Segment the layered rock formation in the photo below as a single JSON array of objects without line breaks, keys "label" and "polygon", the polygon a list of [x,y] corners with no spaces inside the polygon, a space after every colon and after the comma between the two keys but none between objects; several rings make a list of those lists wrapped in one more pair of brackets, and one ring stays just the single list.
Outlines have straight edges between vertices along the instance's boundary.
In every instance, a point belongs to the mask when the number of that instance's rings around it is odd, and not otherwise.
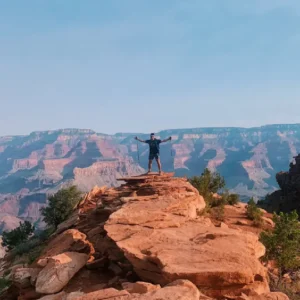
[{"label": "layered rock formation", "polygon": [[[251,224],[247,223],[239,226],[235,219],[246,219],[244,204],[225,208],[229,213],[223,224],[202,215],[205,205],[203,197],[183,178],[175,178],[169,173],[161,176],[153,175],[121,178],[121,186],[114,188],[94,188],[78,205],[76,213],[59,227],[39,257],[32,265],[13,268],[10,275],[14,284],[0,299],[51,299],[64,300],[69,299],[156,300],[243,299],[288,299],[285,295],[278,293],[270,293],[266,270],[259,260],[265,250],[255,233],[250,230]],[[2,267],[2,275],[10,268],[7,260]]]},{"label": "layered rock formation", "polygon": [[[124,134],[108,135],[96,133],[90,130],[67,129],[54,131],[35,132],[27,136],[0,137],[0,223],[3,216],[12,216],[33,222],[38,221],[40,217],[39,210],[46,202],[46,193],[52,193],[66,184],[73,183],[79,186],[83,191],[88,191],[95,185],[118,186],[117,177],[134,175],[143,173],[147,166],[148,152],[147,145],[140,144],[138,154],[136,142],[133,138],[134,134]],[[173,136],[172,142],[163,144],[161,148],[161,154],[164,170],[168,172],[175,171],[176,176],[186,176],[199,175],[205,167],[219,172],[225,177],[228,187],[245,198],[252,196],[262,197],[276,190],[277,186],[275,174],[284,168],[300,148],[300,125],[274,125],[248,129],[240,128],[207,128],[168,130],[156,134],[162,138]],[[14,228],[14,223],[6,219],[8,229]],[[145,139],[149,136],[140,134],[141,138]]]},{"label": "layered rock formation", "polygon": [[265,200],[258,202],[260,206],[271,212],[290,212],[296,210],[300,216],[300,154],[298,154],[290,164],[289,171],[285,172],[282,171],[276,174],[276,179],[280,188],[280,189],[271,194],[267,196]]}]

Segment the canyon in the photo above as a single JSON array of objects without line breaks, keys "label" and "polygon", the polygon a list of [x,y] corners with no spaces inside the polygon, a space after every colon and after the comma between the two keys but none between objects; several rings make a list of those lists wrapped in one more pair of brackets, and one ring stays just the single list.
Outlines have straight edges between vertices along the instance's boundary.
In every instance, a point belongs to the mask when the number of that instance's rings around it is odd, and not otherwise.
[{"label": "canyon", "polygon": [[[88,191],[96,185],[114,187],[119,185],[117,178],[124,176],[131,176],[144,173],[147,168],[148,156],[148,145],[141,143],[137,144],[133,137],[137,135],[143,139],[148,139],[149,135],[140,133],[118,133],[113,136],[84,129],[62,129],[52,131],[34,132],[26,136],[10,136],[0,137],[0,231],[13,229],[23,220],[29,220],[38,226],[43,226],[39,211],[42,206],[46,205],[47,195],[54,193],[60,188],[74,183],[84,192]],[[285,125],[271,125],[253,128],[204,128],[164,130],[157,133],[157,137],[164,138],[172,136],[172,141],[161,145],[161,158],[165,172],[174,172],[177,177],[188,177],[201,174],[206,167],[221,174],[225,178],[227,186],[231,191],[239,194],[242,200],[246,200],[252,196],[261,199],[278,189],[276,174],[286,168],[300,150],[300,124],[287,124]]]}]

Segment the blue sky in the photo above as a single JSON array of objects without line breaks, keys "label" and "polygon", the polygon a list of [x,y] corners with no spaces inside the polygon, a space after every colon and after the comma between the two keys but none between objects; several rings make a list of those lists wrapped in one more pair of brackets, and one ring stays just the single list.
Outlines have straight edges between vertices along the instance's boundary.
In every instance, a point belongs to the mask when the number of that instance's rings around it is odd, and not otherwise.
[{"label": "blue sky", "polygon": [[300,123],[300,58],[300,1],[288,0],[139,0],[0,0],[0,135],[25,134],[31,131],[73,127],[94,129],[99,132],[113,133],[118,132],[149,132],[172,128],[223,126],[241,126],[246,127],[276,123]]}]

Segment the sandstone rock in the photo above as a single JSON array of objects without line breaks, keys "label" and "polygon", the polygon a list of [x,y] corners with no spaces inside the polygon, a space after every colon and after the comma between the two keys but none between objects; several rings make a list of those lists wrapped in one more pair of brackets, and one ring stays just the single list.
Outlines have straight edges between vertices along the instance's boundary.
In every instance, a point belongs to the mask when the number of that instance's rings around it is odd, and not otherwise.
[{"label": "sandstone rock", "polygon": [[215,227],[218,227],[225,228],[225,229],[229,228],[228,225],[222,222]]},{"label": "sandstone rock", "polygon": [[40,273],[41,269],[39,268],[19,268],[15,270],[12,276],[12,281],[13,279],[14,284],[20,288],[27,288],[34,284],[39,273]]},{"label": "sandstone rock", "polygon": [[41,298],[38,299],[40,300],[66,300],[67,294],[68,293],[66,293],[63,291],[57,294],[48,295]]},{"label": "sandstone rock", "polygon": [[236,296],[244,289],[254,288],[262,293],[269,292],[265,269],[258,260],[264,254],[265,250],[255,234],[228,228],[226,226],[216,227],[210,222],[206,222],[206,218],[197,217],[197,210],[205,208],[205,202],[199,194],[186,180],[179,178],[151,178],[151,182],[134,183],[137,194],[141,195],[146,188],[154,195],[151,200],[139,196],[134,200],[126,202],[120,209],[111,215],[104,227],[109,237],[114,240],[133,266],[135,271],[142,280],[164,285],[179,279],[186,279],[191,281],[208,295],[214,297],[219,297],[237,291]]},{"label": "sandstone rock", "polygon": [[21,300],[28,300],[39,299],[42,295],[36,292],[34,288],[35,287],[29,287],[31,288],[21,289],[19,292],[19,294],[18,298],[14,298],[16,299]]},{"label": "sandstone rock", "polygon": [[132,294],[135,293],[139,294],[143,294],[157,290],[161,288],[160,285],[154,285],[150,283],[144,282],[136,282],[134,283],[126,282],[122,284],[123,289],[128,291],[128,292]]},{"label": "sandstone rock", "polygon": [[48,258],[42,258],[37,261],[37,265],[41,267],[45,267],[46,266],[48,262]]},{"label": "sandstone rock", "polygon": [[259,295],[254,293],[253,295],[248,296],[244,294],[236,299],[239,300],[289,300],[289,297],[283,293],[279,292],[269,292],[271,293],[266,293]]},{"label": "sandstone rock", "polygon": [[[150,284],[148,287],[144,286],[140,291],[141,286],[137,289],[142,293],[134,293],[130,294],[126,291],[119,291],[112,288],[98,291],[84,295],[81,297],[75,299],[78,300],[102,300],[106,299],[113,300],[203,300],[209,299],[209,298],[201,294],[195,285],[190,282],[186,280],[178,280],[168,285],[163,288],[154,288],[155,286],[150,287]],[[148,289],[148,292],[142,292]]]},{"label": "sandstone rock", "polygon": [[95,260],[91,262],[86,264],[87,269],[92,270],[96,269],[103,268],[107,267],[109,263],[109,261],[106,257],[102,257],[102,258]]},{"label": "sandstone rock", "polygon": [[123,271],[122,270],[118,265],[112,262],[111,262],[108,268],[110,271],[111,271],[117,276],[121,274],[122,274]]},{"label": "sandstone rock", "polygon": [[75,226],[79,221],[79,216],[77,211],[75,211],[67,220],[60,224],[59,224],[55,233],[55,234],[59,234]]},{"label": "sandstone rock", "polygon": [[275,225],[272,219],[266,217],[262,217],[262,219],[264,222],[265,223],[271,226],[272,227],[276,226]]},{"label": "sandstone rock", "polygon": [[157,300],[161,299],[166,300],[192,300],[207,299],[207,297],[203,296],[199,291],[195,285],[190,282],[186,280],[178,280],[160,289],[156,290],[148,293],[139,295],[135,294],[133,295],[131,299],[134,300]]},{"label": "sandstone rock", "polygon": [[78,300],[123,300],[127,300],[131,299],[130,296],[130,294],[126,291],[119,291],[115,289],[111,288],[109,289],[107,289],[89,293],[78,298],[75,299]]},{"label": "sandstone rock", "polygon": [[238,225],[242,225],[247,226],[249,225],[249,222],[246,220],[239,220],[235,223]]},{"label": "sandstone rock", "polygon": [[[65,252],[74,252],[85,253],[91,256],[95,251],[93,246],[90,242],[86,240],[86,235],[76,229],[69,229],[56,237],[47,245],[46,249],[42,252],[41,258],[45,258],[55,256]],[[43,264],[46,262],[40,260],[40,263]]]},{"label": "sandstone rock", "polygon": [[84,295],[84,293],[82,292],[73,292],[67,295],[65,300],[75,300]]},{"label": "sandstone rock", "polygon": [[43,294],[52,294],[61,291],[63,288],[78,271],[87,263],[88,257],[86,254],[82,253],[71,252],[68,252],[55,256],[49,259],[48,263],[44,269],[39,273],[36,283],[36,291]]}]

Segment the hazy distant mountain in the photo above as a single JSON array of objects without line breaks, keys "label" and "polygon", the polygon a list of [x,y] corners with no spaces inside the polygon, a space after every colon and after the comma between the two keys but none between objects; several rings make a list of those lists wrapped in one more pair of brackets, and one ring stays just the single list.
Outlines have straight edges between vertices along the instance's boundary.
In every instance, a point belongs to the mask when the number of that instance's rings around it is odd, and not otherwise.
[{"label": "hazy distant mountain", "polygon": [[[61,186],[71,182],[76,184],[83,190],[89,190],[95,185],[118,185],[116,178],[125,175],[131,175],[143,172],[147,167],[148,150],[147,145],[139,143],[138,148],[133,134],[128,133],[112,135],[100,134],[90,130],[72,129],[66,129],[57,131],[35,132],[27,136],[12,136],[0,138],[0,228],[13,228],[19,219],[27,219],[33,221],[39,220],[39,208],[46,203],[46,193],[55,191]],[[224,176],[229,187],[243,196],[255,195],[261,197],[277,188],[275,173],[286,169],[292,159],[300,150],[300,124],[296,125],[273,125],[247,129],[241,128],[212,128],[178,129],[161,131],[158,135],[163,138],[173,136],[172,142],[167,142],[161,146],[161,155],[164,171],[175,171],[177,176],[186,176],[199,175],[205,167],[218,171]],[[139,136],[148,139],[148,134]]]}]

